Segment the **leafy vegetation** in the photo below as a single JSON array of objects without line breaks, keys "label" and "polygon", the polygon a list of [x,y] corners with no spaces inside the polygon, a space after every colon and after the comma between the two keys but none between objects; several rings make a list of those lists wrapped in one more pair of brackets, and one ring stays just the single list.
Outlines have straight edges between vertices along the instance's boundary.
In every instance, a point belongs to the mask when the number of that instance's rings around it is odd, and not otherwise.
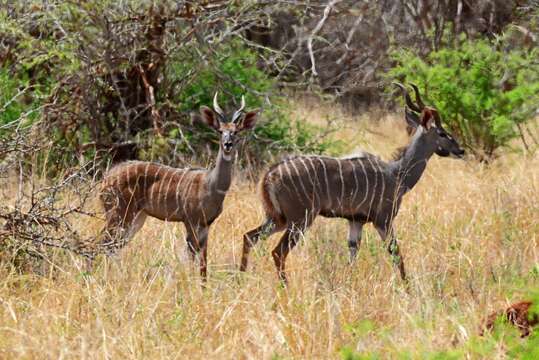
[{"label": "leafy vegetation", "polygon": [[[205,12],[204,8],[188,7],[179,12],[171,1],[157,5],[135,0],[119,3],[101,0],[87,3],[61,2],[36,2],[30,7],[20,4],[12,4],[6,9],[0,10],[0,32],[6,47],[0,56],[0,75],[3,103],[10,103],[0,115],[2,123],[18,120],[23,113],[32,112],[32,120],[41,119],[39,132],[46,134],[53,144],[48,158],[61,167],[96,157],[110,157],[114,161],[137,158],[175,164],[189,162],[192,158],[209,156],[215,150],[216,134],[191,124],[189,113],[204,105],[210,105],[215,92],[219,90],[221,106],[228,111],[237,106],[242,95],[246,96],[247,107],[264,108],[255,136],[258,140],[248,151],[250,164],[255,165],[273,155],[294,150],[309,152],[324,151],[330,144],[316,136],[317,130],[311,126],[293,123],[273,93],[275,81],[258,68],[259,53],[237,40],[235,30],[221,38],[215,26],[230,26],[252,8],[231,3],[222,10],[234,12],[234,17],[219,17],[220,13]],[[187,26],[196,16],[197,24],[208,22],[208,26]]]},{"label": "leafy vegetation", "polygon": [[43,90],[34,85],[29,84],[28,80],[13,75],[6,69],[0,68],[0,127],[0,136],[5,136],[9,133],[8,129],[10,125],[25,126],[30,124],[39,118],[40,113],[39,108],[42,102]]},{"label": "leafy vegetation", "polygon": [[[219,92],[219,102],[229,113],[239,106],[240,97],[244,95],[247,109],[261,109],[261,120],[247,147],[243,149],[251,164],[257,165],[277,153],[298,152],[321,153],[327,151],[332,145],[331,141],[316,137],[321,129],[302,121],[293,121],[285,107],[288,103],[271,94],[276,85],[274,80],[256,66],[259,55],[236,40],[218,49],[211,65],[198,63],[196,58],[186,61],[185,56],[171,59],[167,71],[168,80],[175,83],[181,80],[189,71],[196,73],[178,95],[173,97],[173,102],[179,111],[185,113],[196,111],[203,105],[211,105],[215,92]],[[209,129],[197,128],[184,135],[187,141],[181,146],[182,151],[188,151],[193,144],[217,144],[217,134]],[[168,134],[170,138],[179,138],[178,130],[173,127]]]},{"label": "leafy vegetation", "polygon": [[501,38],[494,43],[484,39],[463,41],[459,47],[448,47],[432,52],[425,57],[418,55],[410,50],[395,50],[392,55],[397,65],[387,74],[391,78],[396,78],[419,85],[424,91],[426,101],[439,109],[444,121],[452,132],[458,135],[464,146],[481,159],[491,158],[499,147],[508,145],[510,141],[519,135],[520,127],[534,116],[539,104],[539,48],[510,48],[505,40]]},{"label": "leafy vegetation", "polygon": [[[539,331],[532,331],[529,337],[522,339],[520,330],[508,321],[506,316],[500,316],[497,320],[492,333],[487,332],[483,336],[473,335],[468,340],[461,344],[450,349],[435,351],[422,351],[419,349],[412,353],[408,352],[400,352],[397,358],[406,359],[414,359],[418,356],[423,359],[452,360],[467,358],[491,358],[496,356],[498,349],[501,343],[506,349],[507,355],[511,358],[530,360],[539,358]],[[358,352],[347,346],[340,349],[341,360],[356,360],[379,359],[384,358],[383,354],[376,352]],[[533,303],[528,315],[530,319],[539,316],[539,288],[534,288],[530,289],[523,289],[524,297]]]}]

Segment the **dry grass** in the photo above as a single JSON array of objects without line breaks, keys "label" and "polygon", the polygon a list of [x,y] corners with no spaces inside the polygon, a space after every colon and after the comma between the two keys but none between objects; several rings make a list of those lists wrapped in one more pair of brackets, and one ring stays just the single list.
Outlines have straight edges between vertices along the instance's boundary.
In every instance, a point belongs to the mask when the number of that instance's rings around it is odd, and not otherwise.
[{"label": "dry grass", "polygon": [[[488,168],[475,162],[433,158],[418,186],[405,198],[396,226],[411,282],[411,290],[407,293],[372,227],[367,227],[357,261],[347,265],[346,221],[318,219],[303,241],[289,256],[290,287],[285,291],[279,286],[269,252],[276,243],[278,235],[259,245],[252,254],[248,274],[237,273],[243,233],[259,224],[263,217],[256,185],[237,178],[226,200],[223,213],[211,229],[209,244],[210,279],[205,289],[201,287],[196,268],[186,258],[183,226],[150,220],[117,259],[104,259],[89,277],[80,272],[76,260],[59,251],[52,259],[59,265],[46,275],[18,274],[5,266],[0,267],[0,358],[167,358],[266,359],[274,357],[291,358],[338,358],[343,346],[355,350],[377,352],[384,358],[393,358],[405,352],[418,359],[436,351],[463,347],[470,358],[486,357],[467,345],[478,333],[479,325],[490,311],[520,297],[528,288],[539,286],[539,155],[531,158],[516,154],[506,154]],[[344,141],[344,150],[348,152],[359,147],[388,157],[396,147],[405,143],[406,138],[397,118],[389,116],[376,124],[347,118],[337,136]],[[327,116],[336,116],[335,110],[305,106],[296,114],[318,124]],[[81,217],[77,227],[96,233],[101,224]],[[489,357],[504,357],[503,344],[495,342]]]}]

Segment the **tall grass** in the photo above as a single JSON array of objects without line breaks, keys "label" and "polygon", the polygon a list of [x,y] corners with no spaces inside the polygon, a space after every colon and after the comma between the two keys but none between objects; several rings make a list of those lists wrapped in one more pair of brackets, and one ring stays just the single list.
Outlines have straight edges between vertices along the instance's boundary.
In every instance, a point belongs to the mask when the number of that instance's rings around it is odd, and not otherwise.
[{"label": "tall grass", "polygon": [[[468,358],[500,358],[505,356],[504,337],[478,339],[480,324],[489,312],[525,295],[528,290],[539,286],[539,157],[508,152],[487,167],[476,162],[433,158],[418,185],[405,198],[395,226],[411,282],[410,291],[406,291],[374,229],[367,225],[356,263],[349,265],[346,245],[347,227],[345,221],[319,218],[287,259],[291,286],[286,290],[279,286],[270,253],[279,234],[258,245],[251,255],[249,271],[244,274],[237,273],[243,233],[259,224],[264,217],[256,186],[239,173],[226,199],[223,212],[211,229],[209,239],[209,282],[202,288],[197,269],[187,258],[183,226],[150,219],[130,244],[114,259],[100,259],[92,274],[84,274],[77,259],[60,251],[54,253],[50,260],[53,264],[45,274],[20,274],[4,263],[0,268],[0,358],[190,358],[194,359],[361,358],[358,354],[365,353],[384,358],[426,358],[457,349]],[[380,154],[385,158],[407,141],[400,116],[351,119],[331,109],[303,104],[295,114],[320,124],[327,117],[335,117],[343,124],[337,138],[342,140],[342,153],[350,153],[360,148]],[[97,232],[103,223],[81,217],[75,225],[86,232]],[[11,201],[13,189],[5,185],[2,190],[5,201]]]}]

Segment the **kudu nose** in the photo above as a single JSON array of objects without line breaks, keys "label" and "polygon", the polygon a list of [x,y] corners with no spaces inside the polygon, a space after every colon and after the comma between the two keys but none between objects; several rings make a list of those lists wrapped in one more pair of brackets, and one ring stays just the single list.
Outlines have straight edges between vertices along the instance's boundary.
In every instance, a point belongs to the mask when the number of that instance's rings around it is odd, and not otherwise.
[{"label": "kudu nose", "polygon": [[223,144],[223,147],[225,151],[229,151],[231,150],[233,146],[232,142],[227,142]]}]

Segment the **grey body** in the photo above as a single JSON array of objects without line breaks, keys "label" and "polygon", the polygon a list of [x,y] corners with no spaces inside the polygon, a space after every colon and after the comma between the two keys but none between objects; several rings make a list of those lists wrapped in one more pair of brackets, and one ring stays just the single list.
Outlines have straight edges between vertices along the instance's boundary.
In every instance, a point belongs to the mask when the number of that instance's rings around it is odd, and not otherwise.
[{"label": "grey body", "polygon": [[287,221],[299,223],[306,221],[319,214],[328,217],[339,217],[357,221],[383,223],[387,221],[398,208],[401,198],[405,191],[396,175],[398,171],[397,167],[393,166],[370,154],[366,154],[357,157],[337,158],[318,156],[299,156],[283,161],[270,169],[264,179],[264,186],[270,194],[271,201]]},{"label": "grey body", "polygon": [[240,270],[246,270],[249,250],[260,238],[281,230],[286,230],[279,243],[272,253],[280,278],[286,282],[285,265],[286,256],[296,244],[302,232],[306,230],[318,215],[348,219],[350,228],[348,240],[351,259],[355,257],[359,245],[363,225],[372,222],[383,240],[389,239],[387,248],[399,270],[402,278],[406,278],[403,261],[393,229],[393,221],[398,212],[404,195],[414,187],[421,177],[431,156],[436,153],[442,156],[453,155],[462,156],[463,152],[453,138],[441,127],[434,109],[425,108],[420,118],[407,120],[414,120],[416,130],[409,144],[394,161],[386,162],[376,156],[369,154],[346,158],[337,158],[318,156],[298,156],[283,161],[271,167],[262,179],[262,198],[266,214],[266,219],[263,224],[245,234]]}]

